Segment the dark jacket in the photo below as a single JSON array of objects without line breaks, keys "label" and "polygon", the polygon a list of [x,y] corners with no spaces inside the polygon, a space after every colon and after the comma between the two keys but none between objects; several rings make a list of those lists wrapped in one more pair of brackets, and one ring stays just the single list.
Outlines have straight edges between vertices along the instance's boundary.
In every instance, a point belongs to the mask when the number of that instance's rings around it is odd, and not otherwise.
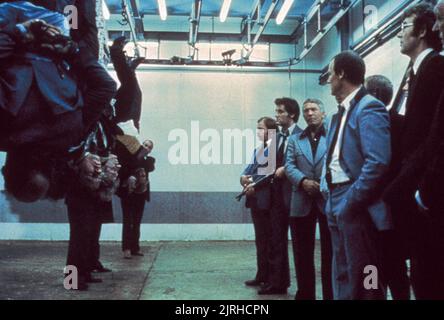
[{"label": "dark jacket", "polygon": [[424,173],[426,163],[425,152],[425,143],[431,127],[442,89],[444,86],[444,57],[440,56],[438,52],[431,52],[424,60],[419,68],[414,81],[411,82],[406,107],[406,113],[404,118],[397,116],[392,110],[392,119],[396,119],[396,131],[393,144],[397,146],[394,150],[391,168],[391,181],[384,193],[384,199],[391,203],[403,201],[407,198],[413,198],[414,192],[417,190],[419,182]]}]

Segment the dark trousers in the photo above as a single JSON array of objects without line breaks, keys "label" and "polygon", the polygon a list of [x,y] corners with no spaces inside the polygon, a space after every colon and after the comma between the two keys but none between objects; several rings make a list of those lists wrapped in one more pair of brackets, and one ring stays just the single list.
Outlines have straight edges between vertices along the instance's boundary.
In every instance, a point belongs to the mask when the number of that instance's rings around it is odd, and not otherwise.
[{"label": "dark trousers", "polygon": [[98,260],[99,247],[98,238],[100,234],[101,218],[99,214],[98,207],[93,200],[89,201],[84,198],[79,198],[68,196],[67,203],[68,213],[68,217],[70,228],[70,235],[67,259],[67,265],[73,265],[77,267],[79,276],[88,277],[93,269],[95,268],[95,264]]},{"label": "dark trousers", "polygon": [[122,245],[122,250],[130,250],[132,254],[140,251],[139,243],[140,233],[140,227],[144,211],[145,203],[147,197],[146,193],[138,194],[132,193],[121,198],[121,202],[123,215]]},{"label": "dark trousers", "polygon": [[93,243],[91,261],[92,268],[95,269],[103,267],[100,261],[100,237],[102,225],[101,217],[99,216],[97,221],[95,221],[94,226],[92,229],[92,233]]},{"label": "dark trousers", "polygon": [[255,233],[256,254],[257,258],[257,267],[256,280],[262,282],[268,282],[271,268],[269,259],[270,253],[271,234],[270,221],[270,210],[263,210],[252,208],[251,212]]},{"label": "dark trousers", "polygon": [[286,207],[283,196],[283,181],[276,180],[271,184],[272,194],[272,203],[270,215],[271,239],[270,265],[271,267],[269,280],[269,284],[273,287],[278,288],[288,288],[290,285],[290,277],[288,251],[288,240],[289,218],[289,208]]},{"label": "dark trousers", "polygon": [[325,215],[320,211],[316,204],[313,204],[311,212],[307,216],[301,217],[290,217],[290,227],[293,247],[293,251],[298,291],[296,297],[300,299],[316,300],[316,294],[315,269],[314,259],[315,245],[316,224],[319,220],[320,237],[321,243],[321,271],[323,300],[332,300],[333,296],[332,287],[332,250],[330,232],[328,228],[327,219]]},{"label": "dark trousers", "polygon": [[385,287],[389,288],[392,296],[394,300],[410,300],[410,280],[407,273],[406,259],[403,248],[404,246],[401,240],[401,236],[397,230],[389,230],[387,231],[380,231],[378,234],[379,242],[378,247],[378,251],[380,254],[381,277]]},{"label": "dark trousers", "polygon": [[418,211],[414,219],[415,225],[416,237],[412,251],[411,264],[411,280],[416,299],[421,300],[444,300],[444,217],[443,212],[435,212],[431,211],[427,213]]}]

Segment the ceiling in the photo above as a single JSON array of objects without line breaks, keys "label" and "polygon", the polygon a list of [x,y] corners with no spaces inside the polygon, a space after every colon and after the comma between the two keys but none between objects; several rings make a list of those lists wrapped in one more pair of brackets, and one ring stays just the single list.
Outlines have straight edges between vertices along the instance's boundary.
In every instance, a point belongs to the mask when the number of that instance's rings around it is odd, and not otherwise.
[{"label": "ceiling", "polygon": [[[245,26],[245,19],[252,14],[254,5],[258,2],[262,3],[259,21],[263,22],[269,8],[274,1],[276,4],[269,21],[265,26],[258,42],[279,43],[291,43],[297,41],[302,34],[301,23],[304,15],[308,13],[317,0],[295,0],[284,22],[280,25],[276,25],[275,18],[285,0],[232,0],[227,20],[223,23],[219,21],[219,13],[223,0],[202,0],[201,16],[197,33],[197,41],[227,41],[246,42],[247,32]],[[189,41],[190,23],[189,18],[194,0],[165,0],[167,7],[168,17],[164,22],[159,17],[157,0],[126,0],[128,7],[134,14],[135,31],[139,40],[170,40]],[[126,31],[130,31],[128,25],[122,25],[122,0],[105,0],[112,16],[107,22],[107,28],[110,34],[110,38],[114,38]],[[338,10],[338,4],[341,0],[324,0],[321,11],[322,18],[326,19]],[[261,23],[253,23],[259,19],[253,19],[251,33],[252,37],[261,30]]]}]

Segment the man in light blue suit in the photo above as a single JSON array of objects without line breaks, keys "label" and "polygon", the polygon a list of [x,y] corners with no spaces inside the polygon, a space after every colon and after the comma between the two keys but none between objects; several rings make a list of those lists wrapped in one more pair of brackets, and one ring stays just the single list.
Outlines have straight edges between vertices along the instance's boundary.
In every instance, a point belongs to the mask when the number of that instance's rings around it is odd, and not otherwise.
[{"label": "man in light blue suit", "polygon": [[390,128],[388,112],[382,102],[368,94],[363,86],[365,74],[365,63],[359,55],[348,50],[335,56],[329,66],[329,82],[332,94],[339,103],[338,113],[333,116],[327,138],[327,149],[320,189],[327,194],[327,200],[325,209],[332,238],[333,252],[333,290],[335,299],[382,299],[386,296],[377,272],[378,266],[376,244],[377,231],[386,230],[392,227],[391,217],[381,198],[381,184],[385,177],[391,159]]},{"label": "man in light blue suit", "polygon": [[326,130],[324,125],[325,113],[323,103],[317,99],[307,99],[303,105],[303,115],[308,126],[304,131],[289,138],[285,167],[287,178],[293,184],[290,211],[290,228],[291,232],[298,290],[295,297],[296,300],[316,300],[314,255],[316,227],[317,221],[319,221],[321,241],[321,266],[323,294],[323,300],[332,300],[331,269],[332,257],[331,240],[326,218],[323,212],[325,201],[321,193],[319,184],[322,171],[323,160],[326,152]]}]

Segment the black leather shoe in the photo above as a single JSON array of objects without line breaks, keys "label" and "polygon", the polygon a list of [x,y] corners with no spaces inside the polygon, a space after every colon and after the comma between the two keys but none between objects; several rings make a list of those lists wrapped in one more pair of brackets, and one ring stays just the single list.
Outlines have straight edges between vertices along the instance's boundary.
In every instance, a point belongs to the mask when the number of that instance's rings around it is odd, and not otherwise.
[{"label": "black leather shoe", "polygon": [[254,279],[250,280],[248,280],[243,283],[247,286],[254,286],[252,287],[258,286],[262,286],[266,283],[265,282]]},{"label": "black leather shoe", "polygon": [[78,288],[73,290],[83,291],[87,291],[88,289],[88,284],[84,281],[79,281],[77,287]]},{"label": "black leather shoe", "polygon": [[102,283],[103,281],[103,280],[99,278],[95,278],[90,276],[90,277],[85,278],[85,281],[88,283]]},{"label": "black leather shoe", "polygon": [[287,294],[287,288],[279,288],[271,286],[267,286],[262,288],[256,292],[260,295],[267,295],[282,294]]},{"label": "black leather shoe", "polygon": [[112,272],[112,270],[108,268],[106,268],[102,266],[100,267],[98,267],[92,271],[95,273],[105,273]]}]

